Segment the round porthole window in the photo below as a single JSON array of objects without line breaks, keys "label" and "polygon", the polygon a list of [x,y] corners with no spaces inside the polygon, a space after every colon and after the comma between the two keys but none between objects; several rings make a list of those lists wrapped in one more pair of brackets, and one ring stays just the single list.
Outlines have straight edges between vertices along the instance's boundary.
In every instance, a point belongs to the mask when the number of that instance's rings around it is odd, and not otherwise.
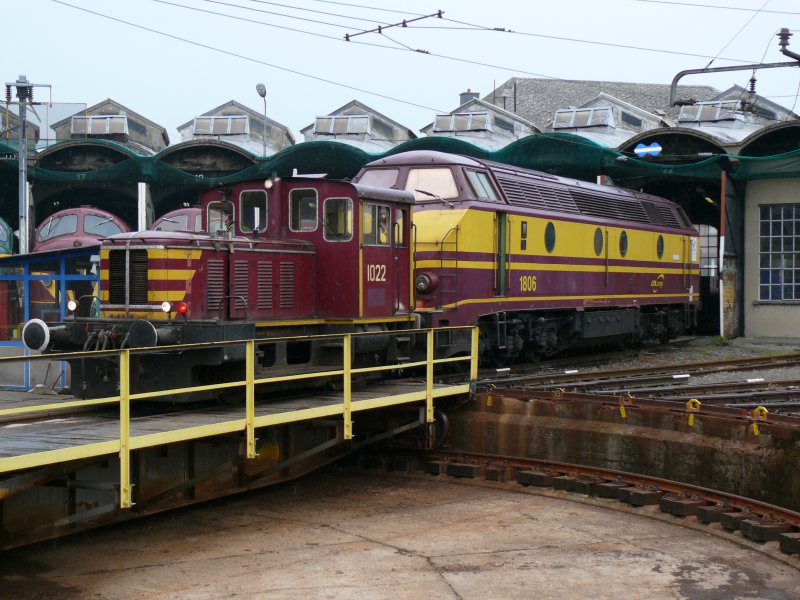
[{"label": "round porthole window", "polygon": [[552,252],[555,246],[556,240],[556,233],[554,224],[552,222],[548,222],[545,229],[545,247],[548,253]]},{"label": "round porthole window", "polygon": [[594,249],[596,256],[600,256],[603,250],[604,242],[604,238],[602,230],[598,227],[595,231],[594,236]]},{"label": "round porthole window", "polygon": [[622,231],[620,235],[619,246],[620,255],[625,258],[628,248],[628,237],[626,232]]},{"label": "round porthole window", "polygon": [[659,259],[663,259],[664,249],[664,240],[663,235],[659,235],[657,241],[657,254]]}]

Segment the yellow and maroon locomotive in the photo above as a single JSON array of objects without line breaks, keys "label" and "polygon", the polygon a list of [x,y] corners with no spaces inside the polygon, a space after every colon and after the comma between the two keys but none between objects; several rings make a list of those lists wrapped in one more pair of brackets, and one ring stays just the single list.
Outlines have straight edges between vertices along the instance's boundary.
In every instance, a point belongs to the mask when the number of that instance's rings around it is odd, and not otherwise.
[{"label": "yellow and maroon locomotive", "polygon": [[[480,325],[482,360],[503,363],[520,358],[535,359],[575,345],[650,339],[667,341],[695,325],[699,306],[699,238],[681,207],[665,199],[625,189],[572,180],[489,161],[431,151],[411,151],[368,163],[355,179],[359,183],[405,190],[414,194],[416,310],[425,326]],[[450,354],[466,352],[468,339],[448,340]]]}]

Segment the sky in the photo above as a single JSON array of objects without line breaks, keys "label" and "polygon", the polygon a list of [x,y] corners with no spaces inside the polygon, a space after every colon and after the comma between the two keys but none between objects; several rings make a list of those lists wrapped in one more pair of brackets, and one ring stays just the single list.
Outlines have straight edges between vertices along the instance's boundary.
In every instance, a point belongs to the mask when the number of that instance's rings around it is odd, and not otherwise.
[{"label": "sky", "polygon": [[[407,0],[399,1],[263,0],[28,0],[4,3],[3,52],[0,64],[5,84],[24,74],[30,82],[52,86],[35,90],[35,101],[94,104],[110,98],[166,128],[172,144],[180,141],[178,126],[232,99],[262,113],[265,103],[255,90],[258,83],[265,83],[267,117],[285,124],[301,142],[300,129],[355,98],[417,133],[439,113],[453,111],[459,104],[459,93],[469,90],[485,94],[512,77],[635,82],[669,84],[678,72],[689,69],[790,61],[779,52],[777,33],[783,27],[795,33],[788,48],[800,55],[800,2],[793,0]],[[756,92],[782,105],[800,112],[800,68],[777,68],[758,71]],[[684,76],[681,84],[710,85],[722,91],[735,84],[747,87],[751,71]],[[407,26],[385,27],[407,21]]]}]

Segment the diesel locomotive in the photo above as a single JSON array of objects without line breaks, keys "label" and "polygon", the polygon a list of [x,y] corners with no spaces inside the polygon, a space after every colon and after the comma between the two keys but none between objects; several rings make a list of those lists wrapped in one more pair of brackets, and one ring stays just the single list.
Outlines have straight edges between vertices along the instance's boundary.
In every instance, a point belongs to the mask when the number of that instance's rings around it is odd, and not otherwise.
[{"label": "diesel locomotive", "polygon": [[[498,364],[545,356],[571,346],[616,341],[669,340],[695,324],[699,301],[699,239],[682,209],[671,201],[634,191],[576,181],[488,161],[430,151],[404,152],[367,164],[352,182],[300,176],[237,183],[205,191],[200,197],[203,231],[141,231],[112,235],[100,243],[99,318],[83,316],[78,301],[76,312],[61,324],[30,320],[22,332],[28,349],[52,352],[193,343],[327,333],[409,331],[430,327],[479,325],[481,359]],[[136,357],[133,392],[241,379],[245,356],[229,347],[188,352],[179,363],[165,364],[155,352]],[[321,342],[265,344],[255,367],[263,371],[339,363],[342,350]],[[424,356],[425,350],[414,335],[364,337],[353,344],[354,364],[367,366]],[[105,362],[71,360],[71,390],[83,396],[114,395],[116,379]],[[466,355],[471,345],[466,330],[444,330],[435,336],[437,357]]]},{"label": "diesel locomotive", "polygon": [[[696,325],[699,302],[699,235],[679,205],[662,198],[630,190],[572,180],[512,166],[431,151],[413,151],[392,156],[367,164],[354,180],[362,184],[405,190],[414,194],[416,312],[424,328],[476,324],[480,327],[482,361],[503,364],[518,359],[532,360],[578,345],[597,345],[613,340],[635,344],[647,339],[666,341]],[[468,339],[450,340],[449,352],[466,352]]]}]

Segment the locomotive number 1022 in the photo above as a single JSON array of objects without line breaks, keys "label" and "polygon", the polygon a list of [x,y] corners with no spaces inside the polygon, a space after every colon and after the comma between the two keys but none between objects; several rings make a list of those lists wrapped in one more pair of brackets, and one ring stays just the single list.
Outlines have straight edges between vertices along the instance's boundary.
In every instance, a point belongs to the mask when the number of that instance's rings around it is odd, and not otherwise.
[{"label": "locomotive number 1022", "polygon": [[367,281],[374,282],[386,282],[386,265],[382,264],[367,264],[366,269]]}]

